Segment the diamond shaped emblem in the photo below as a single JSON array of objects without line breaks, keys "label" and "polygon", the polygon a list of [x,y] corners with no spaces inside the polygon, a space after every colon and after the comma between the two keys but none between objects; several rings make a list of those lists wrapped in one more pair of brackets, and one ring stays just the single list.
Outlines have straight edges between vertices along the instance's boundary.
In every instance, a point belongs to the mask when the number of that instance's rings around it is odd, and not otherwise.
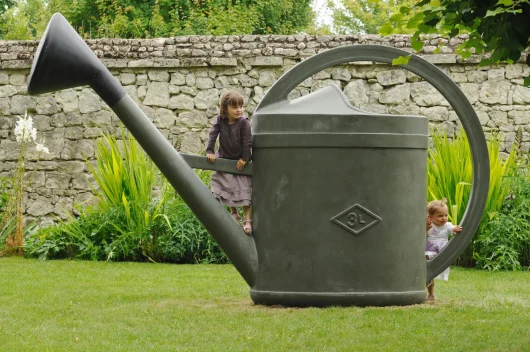
[{"label": "diamond shaped emblem", "polygon": [[382,218],[377,215],[359,204],[355,204],[333,217],[331,221],[355,235],[358,235],[381,222]]}]

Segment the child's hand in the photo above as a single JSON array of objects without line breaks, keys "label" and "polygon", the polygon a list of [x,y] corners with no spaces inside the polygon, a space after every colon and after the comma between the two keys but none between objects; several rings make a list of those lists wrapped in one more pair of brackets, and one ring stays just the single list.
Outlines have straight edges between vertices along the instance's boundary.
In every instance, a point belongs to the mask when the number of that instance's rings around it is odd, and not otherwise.
[{"label": "child's hand", "polygon": [[241,159],[239,159],[236,166],[236,169],[240,171],[241,170],[244,168],[247,163],[248,162]]},{"label": "child's hand", "polygon": [[458,233],[462,231],[462,227],[459,225],[458,225],[454,227],[452,231],[453,235],[454,234]]},{"label": "child's hand", "polygon": [[216,154],[206,154],[206,155],[208,162],[213,163],[214,163],[216,158],[215,155]]},{"label": "child's hand", "polygon": [[429,231],[432,227],[432,223],[429,217],[427,217],[426,222],[426,231]]}]

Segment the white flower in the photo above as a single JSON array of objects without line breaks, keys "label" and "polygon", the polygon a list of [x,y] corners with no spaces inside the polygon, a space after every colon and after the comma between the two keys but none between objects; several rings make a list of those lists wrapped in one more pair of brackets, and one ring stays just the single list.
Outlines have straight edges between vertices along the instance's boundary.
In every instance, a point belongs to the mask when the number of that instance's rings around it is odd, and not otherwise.
[{"label": "white flower", "polygon": [[24,117],[20,117],[16,124],[15,128],[14,133],[16,137],[16,141],[19,143],[23,142],[34,141],[36,140],[36,135],[37,131],[33,126],[33,122],[31,117],[27,115],[27,111]]},{"label": "white flower", "polygon": [[39,152],[44,152],[45,154],[49,154],[49,149],[46,147],[41,143],[36,143],[36,150]]}]

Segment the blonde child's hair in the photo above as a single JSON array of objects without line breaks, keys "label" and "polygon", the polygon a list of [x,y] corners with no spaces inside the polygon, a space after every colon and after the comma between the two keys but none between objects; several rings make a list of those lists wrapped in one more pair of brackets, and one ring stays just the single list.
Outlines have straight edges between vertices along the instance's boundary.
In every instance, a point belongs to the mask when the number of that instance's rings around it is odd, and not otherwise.
[{"label": "blonde child's hair", "polygon": [[427,207],[427,211],[428,215],[433,215],[436,211],[444,208],[448,208],[447,203],[447,199],[445,198],[440,199],[442,200],[434,200],[428,203]]},{"label": "blonde child's hair", "polygon": [[244,100],[242,96],[242,95],[235,91],[229,91],[222,96],[220,103],[220,114],[221,118],[226,118],[228,115],[228,106],[236,107],[245,105],[244,104]]}]

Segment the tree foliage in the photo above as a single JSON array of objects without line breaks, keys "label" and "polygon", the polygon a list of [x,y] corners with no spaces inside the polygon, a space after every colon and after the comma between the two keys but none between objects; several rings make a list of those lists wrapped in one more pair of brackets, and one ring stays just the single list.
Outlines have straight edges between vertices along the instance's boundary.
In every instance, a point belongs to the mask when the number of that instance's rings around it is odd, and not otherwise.
[{"label": "tree foliage", "polygon": [[[327,4],[332,11],[332,15],[335,31],[340,34],[358,34],[362,33],[371,34],[376,34],[387,21],[389,17],[399,13],[400,8],[404,6],[411,8],[416,0],[342,0],[338,1],[332,0],[328,0]],[[413,29],[407,28],[405,25],[401,24],[393,29],[395,33],[412,33]],[[412,12],[407,14],[401,14],[405,17],[411,17],[415,14]]]},{"label": "tree foliage", "polygon": [[9,7],[13,6],[15,2],[15,0],[0,0],[0,14],[1,14],[6,11]]},{"label": "tree foliage", "polygon": [[9,7],[5,12],[0,14],[0,39],[15,40],[27,40],[34,39],[41,35],[44,31],[51,14],[42,0],[24,0],[20,1],[10,1],[14,6]]},{"label": "tree foliage", "polygon": [[[310,6],[311,0],[293,1],[289,0],[18,0],[16,8],[4,18],[12,18],[11,22],[30,23],[31,14],[24,9],[28,3],[39,4],[44,9],[39,13],[49,16],[55,12],[61,12],[84,38],[118,37],[123,38],[146,38],[185,35],[278,34],[293,34],[303,30],[313,21],[313,13]],[[13,30],[11,26],[0,26],[0,37],[11,38],[21,34]],[[20,39],[29,39],[25,33]],[[32,32],[39,30],[37,25]]]},{"label": "tree foliage", "polygon": [[[412,38],[412,47],[418,51],[424,46],[419,35],[434,33],[446,35],[452,38],[463,33],[469,34],[469,38],[456,49],[465,59],[473,53],[480,54],[488,54],[481,60],[481,65],[503,62],[512,63],[519,60],[522,52],[529,46],[530,28],[530,0],[421,0],[410,6],[401,6],[400,12],[390,17],[389,24],[385,26],[380,34],[390,34],[395,27],[405,25],[414,31]],[[411,11],[417,11],[413,17],[407,16]]]}]

